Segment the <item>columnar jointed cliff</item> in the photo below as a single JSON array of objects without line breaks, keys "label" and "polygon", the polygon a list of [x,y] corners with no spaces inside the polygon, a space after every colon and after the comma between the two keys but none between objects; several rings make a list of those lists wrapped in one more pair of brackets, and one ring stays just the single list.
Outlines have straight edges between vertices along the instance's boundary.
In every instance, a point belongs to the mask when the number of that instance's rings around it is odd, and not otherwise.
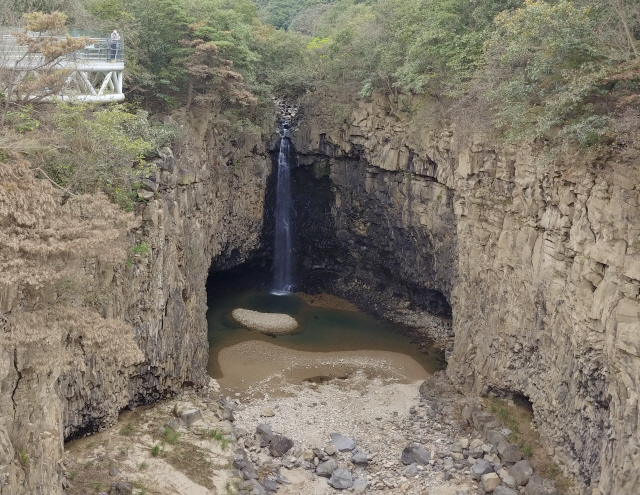
[{"label": "columnar jointed cliff", "polygon": [[[408,115],[400,110],[401,106],[379,96],[372,102],[359,104],[348,125],[336,126],[322,110],[329,104],[309,106],[294,141],[303,162],[330,160],[330,175],[336,200],[332,210],[336,223],[349,211],[352,224],[343,226],[342,236],[350,240],[352,253],[342,256],[367,260],[366,250],[373,249],[379,266],[367,265],[381,274],[391,270],[401,282],[433,288],[450,298],[454,319],[455,345],[448,372],[450,377],[474,393],[514,393],[531,399],[542,440],[573,474],[588,493],[616,494],[640,493],[640,458],[638,397],[640,382],[640,192],[637,187],[640,163],[610,161],[597,168],[580,160],[579,154],[545,166],[528,147],[498,147],[480,137],[465,139],[453,130],[406,124]],[[401,237],[414,239],[413,248],[397,249]],[[345,179],[358,172],[367,194],[353,180]],[[373,230],[369,219],[378,216],[377,224]],[[364,203],[369,211],[354,214]],[[442,252],[456,246],[457,255]]]},{"label": "columnar jointed cliff", "polygon": [[205,384],[207,356],[205,284],[211,262],[223,267],[242,261],[259,246],[268,162],[261,140],[248,136],[234,136],[234,141],[208,123],[206,118],[192,120],[184,130],[190,141],[177,159],[166,149],[140,195],[147,199],[128,215],[99,195],[68,198],[45,180],[36,179],[28,163],[0,164],[0,258],[2,276],[0,290],[0,494],[53,495],[61,491],[63,439],[112,425],[122,408],[147,403],[181,389],[185,383]]}]

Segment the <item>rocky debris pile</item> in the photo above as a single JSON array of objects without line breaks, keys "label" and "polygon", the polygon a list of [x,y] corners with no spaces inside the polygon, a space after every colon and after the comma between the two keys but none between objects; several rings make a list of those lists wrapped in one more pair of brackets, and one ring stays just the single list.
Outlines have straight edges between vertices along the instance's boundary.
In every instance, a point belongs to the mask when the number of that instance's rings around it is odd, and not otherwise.
[{"label": "rocky debris pile", "polygon": [[295,123],[298,116],[299,110],[299,105],[292,105],[280,99],[274,98],[274,104],[276,108],[276,114],[280,120],[288,121],[290,125]]},{"label": "rocky debris pile", "polygon": [[[450,405],[451,397],[444,396],[436,400],[419,399],[416,385],[382,384],[380,379],[363,378],[363,383],[352,377],[346,380],[335,380],[318,385],[296,386],[293,397],[265,399],[240,407],[237,412],[238,460],[250,462],[257,473],[264,473],[264,477],[253,481],[264,485],[266,479],[286,481],[293,477],[305,479],[304,488],[296,485],[294,493],[284,489],[284,493],[324,494],[339,491],[421,494],[428,490],[450,484],[461,490],[473,488],[469,469],[456,469],[436,453],[453,444],[463,431],[453,419],[455,409]],[[273,457],[268,438],[276,430],[282,431],[294,444],[282,457]],[[247,483],[246,472],[242,470],[236,474]],[[268,424],[263,423],[266,409],[270,411]]]},{"label": "rocky debris pile", "polygon": [[264,313],[246,309],[239,308],[232,311],[232,317],[237,322],[248,329],[255,330],[268,335],[279,335],[293,333],[298,327],[297,321],[291,315],[276,313]]},{"label": "rocky debris pile", "polygon": [[529,461],[525,459],[519,447],[508,440],[511,430],[502,427],[500,422],[491,414],[479,408],[478,404],[473,402],[466,405],[462,413],[463,419],[473,426],[478,434],[471,442],[465,441],[455,446],[459,457],[471,466],[471,477],[478,482],[484,492],[499,495],[558,495],[555,485],[551,480],[544,479],[534,474],[533,468]]}]

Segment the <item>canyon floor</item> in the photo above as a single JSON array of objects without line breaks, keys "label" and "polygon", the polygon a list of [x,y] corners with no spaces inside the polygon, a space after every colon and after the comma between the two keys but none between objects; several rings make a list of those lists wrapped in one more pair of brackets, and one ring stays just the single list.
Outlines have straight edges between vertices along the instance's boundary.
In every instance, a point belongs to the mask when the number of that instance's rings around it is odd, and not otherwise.
[{"label": "canyon floor", "polygon": [[[253,492],[234,467],[233,460],[242,456],[251,461],[260,477],[273,475],[280,495],[340,493],[328,484],[328,478],[316,475],[313,465],[332,457],[337,465],[351,470],[365,492],[447,495],[474,493],[477,487],[463,467],[444,466],[443,458],[450,453],[452,445],[471,439],[459,418],[463,405],[462,398],[447,386],[444,376],[430,377],[410,357],[382,351],[332,353],[310,353],[288,350],[263,342],[246,342],[221,353],[220,360],[225,376],[219,385],[214,379],[204,391],[185,391],[181,397],[122,414],[117,425],[106,431],[68,443],[64,468],[68,482],[66,493],[77,495],[89,493],[126,493],[126,482],[133,483],[133,494],[184,495],[205,495]],[[275,434],[281,434],[293,441],[293,447],[282,457],[274,457],[253,438],[258,424],[268,424]],[[367,456],[366,465],[354,465],[350,452],[334,452],[329,440],[332,433],[339,433],[353,439],[357,450]],[[432,452],[431,462],[409,468],[400,459],[404,448],[415,443]],[[182,413],[195,409],[201,413],[188,428],[178,419]],[[418,390],[425,379],[433,390],[427,400]],[[258,355],[266,367],[251,366]],[[243,370],[242,379],[234,370]]]}]

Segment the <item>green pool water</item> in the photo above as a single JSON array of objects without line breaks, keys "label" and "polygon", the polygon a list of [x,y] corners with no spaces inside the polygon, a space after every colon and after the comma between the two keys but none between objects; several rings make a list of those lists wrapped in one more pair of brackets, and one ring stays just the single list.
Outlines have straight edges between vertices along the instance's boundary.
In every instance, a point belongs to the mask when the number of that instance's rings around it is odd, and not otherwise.
[{"label": "green pool water", "polygon": [[[209,298],[208,322],[209,356],[208,373],[214,378],[221,378],[221,373],[217,358],[219,352],[224,348],[250,340],[259,340],[300,351],[317,352],[379,350],[402,353],[415,359],[426,371],[431,373],[445,368],[446,364],[441,352],[414,342],[396,325],[361,312],[315,307],[308,304],[300,297],[294,294],[284,295],[275,295],[265,291],[246,290],[238,292],[222,294],[218,292]],[[284,313],[292,316],[299,322],[298,333],[273,337],[243,328],[232,319],[231,312],[238,307],[262,312]]]}]

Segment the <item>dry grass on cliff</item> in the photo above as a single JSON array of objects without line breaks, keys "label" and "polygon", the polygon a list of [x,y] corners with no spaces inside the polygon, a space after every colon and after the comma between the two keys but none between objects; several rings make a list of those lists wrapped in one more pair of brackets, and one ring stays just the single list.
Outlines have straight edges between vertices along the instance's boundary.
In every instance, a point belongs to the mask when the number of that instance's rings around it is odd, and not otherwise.
[{"label": "dry grass on cliff", "polygon": [[508,439],[519,446],[525,458],[529,460],[538,475],[554,480],[560,495],[572,493],[574,485],[571,480],[562,475],[561,469],[550,457],[541,443],[539,434],[533,427],[534,416],[532,411],[527,405],[512,401],[508,401],[497,398],[485,399],[486,408],[499,419],[505,427],[509,428],[513,432]]}]

